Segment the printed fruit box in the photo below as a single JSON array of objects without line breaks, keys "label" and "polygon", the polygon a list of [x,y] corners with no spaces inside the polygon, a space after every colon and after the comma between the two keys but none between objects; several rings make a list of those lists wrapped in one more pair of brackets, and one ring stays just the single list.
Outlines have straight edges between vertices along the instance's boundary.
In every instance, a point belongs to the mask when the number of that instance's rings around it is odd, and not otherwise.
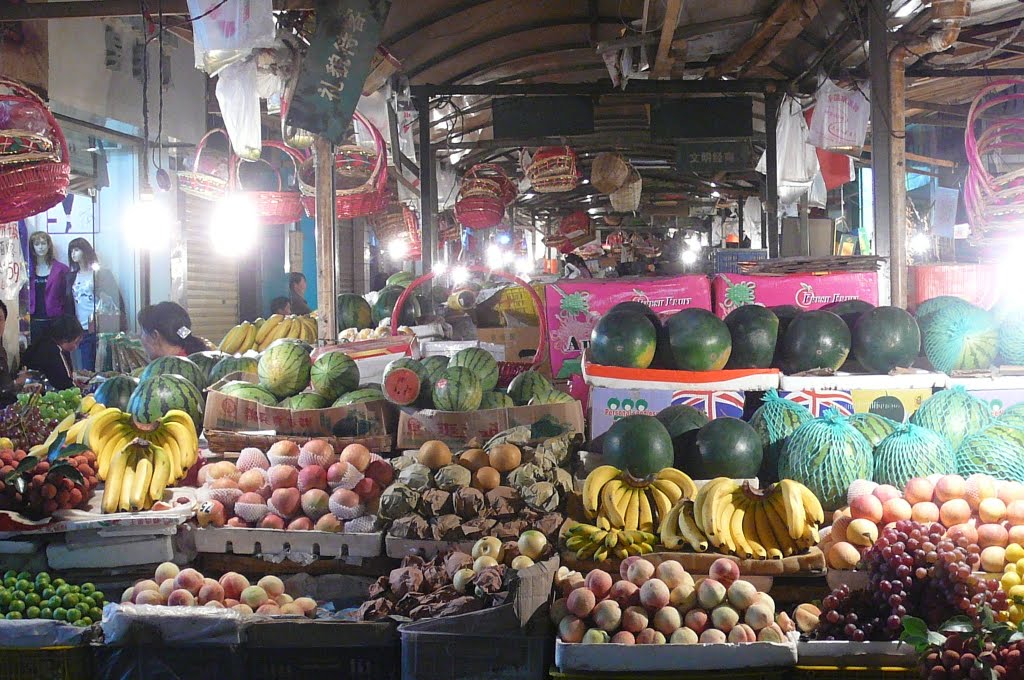
[{"label": "printed fruit box", "polygon": [[271,431],[284,435],[359,437],[381,436],[389,433],[388,423],[393,421],[393,408],[384,400],[360,403],[345,407],[333,407],[324,409],[294,410],[262,405],[257,402],[226,395],[216,390],[231,380],[242,380],[252,383],[258,383],[258,377],[252,374],[237,373],[226,376],[207,390],[203,429],[217,431]]},{"label": "printed fruit box", "polygon": [[550,438],[566,432],[584,433],[585,422],[582,405],[578,400],[574,402],[462,412],[402,409],[400,414],[398,428],[398,446],[402,448],[417,448],[425,442],[431,440],[440,440],[454,447],[464,448],[473,440],[482,445],[495,435],[512,427],[525,426],[531,427],[535,440]]},{"label": "printed fruit box", "polygon": [[745,393],[739,390],[657,389],[613,388],[598,387],[591,390],[590,399],[590,414],[591,438],[604,434],[616,420],[626,416],[642,414],[653,415],[670,406],[681,404],[691,406],[707,414],[710,419],[721,417],[742,418],[744,411]]},{"label": "printed fruit box", "polygon": [[780,383],[780,371],[776,369],[733,369],[714,371],[691,371],[652,369],[639,369],[600,365],[591,362],[585,353],[582,363],[582,376],[589,387],[603,387],[625,389],[639,389],[717,391],[765,391],[778,388]]},{"label": "printed fruit box", "polygon": [[950,377],[948,387],[962,386],[972,395],[988,403],[994,416],[998,417],[1006,409],[1024,402],[1024,376],[1016,375],[992,375],[990,376],[964,377]]},{"label": "printed fruit box", "polygon": [[644,302],[663,319],[682,309],[694,307],[711,311],[711,293],[708,278],[702,275],[684,275],[686,276],[631,278],[602,281],[593,279],[560,281],[547,286],[545,302],[552,375],[557,379],[563,379],[582,372],[582,354],[589,344],[591,333],[601,316],[617,303],[628,301]]},{"label": "printed fruit box", "polygon": [[947,379],[944,374],[915,370],[895,375],[869,375],[838,373],[832,376],[781,376],[780,395],[790,400],[805,406],[818,418],[828,409],[837,410],[841,415],[851,415],[855,413],[874,413],[898,422],[905,422],[936,389],[946,385]]},{"label": "printed fruit box", "polygon": [[792,305],[802,310],[814,310],[833,303],[854,300],[862,300],[873,305],[878,305],[878,278],[876,272],[847,272],[834,274],[764,275],[721,274],[715,275],[712,287],[715,314],[722,318],[737,307],[749,304],[771,307],[775,306]]}]

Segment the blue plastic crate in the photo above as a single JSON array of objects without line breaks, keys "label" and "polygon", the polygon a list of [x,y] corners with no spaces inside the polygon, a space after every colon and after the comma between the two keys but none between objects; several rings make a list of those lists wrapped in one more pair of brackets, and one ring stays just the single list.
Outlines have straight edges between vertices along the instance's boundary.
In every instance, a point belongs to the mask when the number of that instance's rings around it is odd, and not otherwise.
[{"label": "blue plastic crate", "polygon": [[764,260],[768,258],[768,251],[765,249],[750,249],[720,248],[715,250],[715,273],[740,273],[739,266],[739,262],[747,262]]}]

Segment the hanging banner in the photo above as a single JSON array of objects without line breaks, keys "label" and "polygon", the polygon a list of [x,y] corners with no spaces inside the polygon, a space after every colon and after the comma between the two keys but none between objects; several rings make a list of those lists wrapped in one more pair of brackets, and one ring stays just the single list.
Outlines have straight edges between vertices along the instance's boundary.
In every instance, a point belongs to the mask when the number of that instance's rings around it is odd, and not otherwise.
[{"label": "hanging banner", "polygon": [[18,227],[16,223],[0,224],[0,299],[13,300],[17,298],[19,292],[27,281],[27,266],[23,255]]},{"label": "hanging banner", "polygon": [[306,54],[288,111],[287,124],[323,136],[337,146],[343,143],[366,79],[370,71],[372,59],[377,49],[381,30],[391,6],[391,0],[318,0],[316,4],[317,29]]}]

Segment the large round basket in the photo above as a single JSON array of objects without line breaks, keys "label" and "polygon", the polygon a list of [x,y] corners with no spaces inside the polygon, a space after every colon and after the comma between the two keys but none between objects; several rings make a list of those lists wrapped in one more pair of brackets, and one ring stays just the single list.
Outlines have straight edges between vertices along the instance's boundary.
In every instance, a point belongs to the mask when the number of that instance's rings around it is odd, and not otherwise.
[{"label": "large round basket", "polygon": [[601,152],[595,157],[591,168],[591,185],[601,193],[610,194],[621,188],[629,179],[631,169],[630,165],[622,155],[614,152]]},{"label": "large round basket", "polygon": [[642,179],[639,173],[634,168],[628,181],[619,189],[609,195],[610,204],[613,211],[618,212],[635,212],[639,207],[642,191]]},{"label": "large round basket", "polygon": [[[276,191],[246,190],[242,184],[241,171],[243,161],[239,157],[233,166],[235,170],[234,189],[248,199],[256,209],[260,223],[266,225],[289,224],[298,221],[303,216],[303,210],[298,189],[284,190],[281,170],[264,159],[260,162],[267,163],[273,169],[279,186]],[[292,162],[293,170],[293,181],[297,182],[299,154],[279,141],[264,141],[263,149],[276,149]]]},{"label": "large round basket", "polygon": [[227,155],[217,152],[207,152],[206,148],[213,136],[221,136],[228,139],[226,130],[218,128],[206,132],[197,145],[192,170],[178,172],[178,188],[187,195],[211,201],[222,198],[228,191],[233,170],[230,150]]},{"label": "large round basket", "polygon": [[421,233],[417,213],[407,205],[393,202],[386,212],[374,216],[369,220],[379,243],[385,248],[396,241],[406,244],[408,250],[405,257],[418,258],[422,255],[422,244]]},{"label": "large round basket", "polygon": [[538,193],[554,193],[571,191],[577,188],[581,177],[577,155],[570,146],[559,146],[557,147],[542,147],[535,153],[529,166],[526,170],[526,175],[531,184],[531,188]]}]

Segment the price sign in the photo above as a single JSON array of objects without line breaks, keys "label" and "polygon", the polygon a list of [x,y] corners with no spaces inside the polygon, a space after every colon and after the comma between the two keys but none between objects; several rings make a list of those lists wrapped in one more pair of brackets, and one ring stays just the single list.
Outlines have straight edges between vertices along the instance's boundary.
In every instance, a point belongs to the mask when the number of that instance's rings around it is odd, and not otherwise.
[{"label": "price sign", "polygon": [[21,288],[27,283],[27,267],[22,253],[17,223],[0,224],[0,298],[9,300],[17,297]]}]

